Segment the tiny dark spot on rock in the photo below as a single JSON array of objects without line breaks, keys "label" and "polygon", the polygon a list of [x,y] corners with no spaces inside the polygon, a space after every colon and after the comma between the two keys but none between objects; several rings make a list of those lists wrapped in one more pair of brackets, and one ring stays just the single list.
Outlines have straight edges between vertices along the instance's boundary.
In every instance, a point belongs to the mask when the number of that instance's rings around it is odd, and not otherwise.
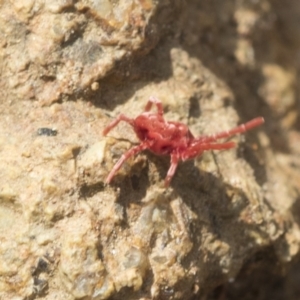
[{"label": "tiny dark spot on rock", "polygon": [[77,148],[72,149],[73,156],[76,157],[79,155],[81,148],[79,147],[75,147]]},{"label": "tiny dark spot on rock", "polygon": [[189,116],[191,117],[198,118],[200,115],[200,108],[199,103],[197,98],[193,97],[191,98],[190,99],[190,103]]},{"label": "tiny dark spot on rock", "polygon": [[42,294],[48,286],[48,282],[46,280],[40,279],[36,277],[34,279],[34,286],[33,284],[34,293],[38,295]]},{"label": "tiny dark spot on rock", "polygon": [[168,286],[165,286],[163,289],[163,293],[166,295],[170,296],[174,294],[174,289]]},{"label": "tiny dark spot on rock", "polygon": [[38,270],[43,271],[47,270],[48,265],[47,261],[46,261],[42,258],[41,257],[38,261],[37,268]]},{"label": "tiny dark spot on rock", "polygon": [[135,175],[133,175],[132,177],[131,175],[131,181],[132,187],[135,191],[136,190],[139,188],[139,177]]},{"label": "tiny dark spot on rock", "polygon": [[56,136],[58,132],[56,132],[58,131],[50,128],[43,127],[45,128],[39,128],[37,131],[37,135],[42,136],[42,135],[49,136]]},{"label": "tiny dark spot on rock", "polygon": [[225,97],[223,101],[225,102],[223,102],[225,107],[227,107],[231,105],[232,103],[230,102],[232,102],[230,98],[226,97],[226,99]]}]

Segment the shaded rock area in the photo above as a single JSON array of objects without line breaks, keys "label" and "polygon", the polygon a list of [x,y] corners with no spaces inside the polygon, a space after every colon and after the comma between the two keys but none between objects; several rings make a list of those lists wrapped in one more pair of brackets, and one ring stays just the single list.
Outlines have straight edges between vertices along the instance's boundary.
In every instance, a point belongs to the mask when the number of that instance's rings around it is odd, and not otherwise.
[{"label": "shaded rock area", "polygon": [[[4,1],[0,1],[0,113],[0,299],[67,299],[183,299],[230,300],[299,299],[300,262],[300,112],[299,83],[300,59],[300,7],[297,0],[227,1],[220,0],[160,1],[145,0],[51,1]],[[180,164],[170,187],[164,188],[163,181],[169,166],[169,158],[145,151],[125,163],[110,185],[104,185],[106,176],[123,153],[139,141],[128,124],[121,123],[104,138],[101,133],[104,127],[121,112],[133,118],[142,112],[150,95],[162,100],[166,119],[186,123],[195,136],[226,130],[257,116],[265,117],[265,125],[233,138],[238,147],[227,151],[208,151],[194,160]]]}]

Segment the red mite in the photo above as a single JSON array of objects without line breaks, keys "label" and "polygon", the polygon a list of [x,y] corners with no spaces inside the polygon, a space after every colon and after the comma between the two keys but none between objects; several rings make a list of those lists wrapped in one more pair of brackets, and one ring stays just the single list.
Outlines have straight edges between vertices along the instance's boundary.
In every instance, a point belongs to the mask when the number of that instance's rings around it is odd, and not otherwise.
[{"label": "red mite", "polygon": [[[218,150],[229,149],[235,147],[235,142],[226,142],[218,143],[217,140],[230,137],[247,131],[264,123],[264,119],[260,117],[255,118],[248,122],[240,125],[230,130],[217,133],[212,135],[202,136],[195,138],[185,124],[179,122],[165,121],[163,114],[163,109],[161,101],[151,96],[145,108],[145,112],[133,119],[121,114],[104,129],[103,134],[104,136],[122,120],[130,124],[141,142],[138,146],[133,147],[123,154],[111,171],[106,179],[106,183],[110,183],[116,173],[127,159],[146,149],[148,149],[154,153],[160,155],[171,155],[171,165],[165,179],[165,187],[169,186],[170,182],[176,171],[179,161],[183,161],[194,158],[200,155],[205,151],[210,150]],[[154,103],[157,107],[157,113],[149,112]]]}]

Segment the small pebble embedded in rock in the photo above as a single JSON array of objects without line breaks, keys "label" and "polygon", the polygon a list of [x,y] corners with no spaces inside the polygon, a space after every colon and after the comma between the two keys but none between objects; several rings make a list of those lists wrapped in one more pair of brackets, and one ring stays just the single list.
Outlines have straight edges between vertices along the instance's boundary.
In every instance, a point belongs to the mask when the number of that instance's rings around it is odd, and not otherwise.
[{"label": "small pebble embedded in rock", "polygon": [[40,136],[44,135],[47,136],[56,136],[57,134],[57,130],[56,130],[49,128],[40,128],[37,130],[37,134]]}]

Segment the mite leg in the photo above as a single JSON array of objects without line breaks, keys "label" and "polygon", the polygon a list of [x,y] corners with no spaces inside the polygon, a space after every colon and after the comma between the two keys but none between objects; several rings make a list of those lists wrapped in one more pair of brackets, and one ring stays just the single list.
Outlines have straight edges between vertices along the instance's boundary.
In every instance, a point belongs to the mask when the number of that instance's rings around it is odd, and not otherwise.
[{"label": "mite leg", "polygon": [[205,151],[210,150],[224,150],[228,149],[233,148],[237,145],[233,142],[227,142],[223,143],[215,143],[217,144],[211,143],[205,143],[201,145],[201,150]]},{"label": "mite leg", "polygon": [[124,121],[128,123],[133,126],[134,122],[134,120],[125,116],[126,115],[121,114],[107,126],[105,128],[103,131],[103,135],[105,136],[109,131],[117,125],[120,121]]},{"label": "mite leg", "polygon": [[202,142],[210,142],[215,141],[222,138],[226,138],[239,134],[243,133],[247,131],[264,123],[264,119],[262,117],[258,117],[254,119],[253,119],[230,130],[222,132],[207,136],[204,136],[196,139],[197,141]]},{"label": "mite leg", "polygon": [[181,153],[181,158],[183,161],[194,158],[197,156],[201,155],[204,151],[213,150],[224,150],[232,148],[233,148],[237,145],[233,142],[217,143],[205,143],[199,142],[198,144],[191,146],[182,154]]},{"label": "mite leg", "polygon": [[159,115],[163,116],[163,107],[161,101],[155,97],[151,96],[148,101],[145,107],[145,110],[146,112],[150,110],[153,104],[156,104],[158,112]]},{"label": "mite leg", "polygon": [[165,187],[168,187],[176,171],[179,161],[179,156],[176,154],[171,154],[171,164],[166,177],[165,180]]},{"label": "mite leg", "polygon": [[122,165],[127,159],[136,154],[148,148],[148,144],[146,143],[141,143],[141,144],[130,149],[122,155],[118,162],[115,165],[109,174],[105,181],[105,183],[109,184],[113,178],[116,172],[120,169]]}]

